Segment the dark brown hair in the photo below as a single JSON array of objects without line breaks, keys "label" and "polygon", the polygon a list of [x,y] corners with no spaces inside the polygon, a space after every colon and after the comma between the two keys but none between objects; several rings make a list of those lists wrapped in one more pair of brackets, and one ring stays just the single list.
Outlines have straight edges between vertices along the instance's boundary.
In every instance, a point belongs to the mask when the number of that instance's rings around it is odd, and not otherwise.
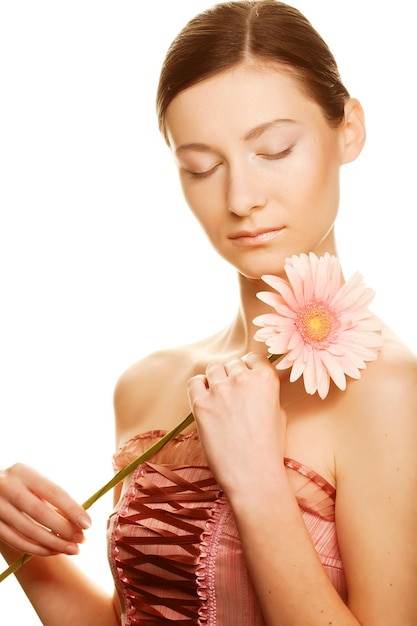
[{"label": "dark brown hair", "polygon": [[281,64],[300,81],[306,94],[320,105],[330,124],[336,127],[342,122],[344,115],[344,105],[349,95],[341,80],[336,62],[327,45],[303,14],[287,4],[273,0],[239,0],[215,5],[190,20],[174,40],[169,48],[162,67],[157,93],[157,111],[160,130],[165,135],[165,115],[167,107],[178,93],[198,82],[250,59]]}]

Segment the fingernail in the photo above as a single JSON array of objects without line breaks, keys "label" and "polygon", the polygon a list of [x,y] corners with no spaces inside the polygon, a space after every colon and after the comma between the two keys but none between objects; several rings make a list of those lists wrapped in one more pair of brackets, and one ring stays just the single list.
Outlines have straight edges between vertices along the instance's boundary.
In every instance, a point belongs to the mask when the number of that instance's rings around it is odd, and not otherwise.
[{"label": "fingernail", "polygon": [[84,540],[84,535],[81,533],[75,533],[72,538],[72,541],[77,544],[83,542]]},{"label": "fingernail", "polygon": [[91,524],[91,521],[89,517],[87,516],[83,516],[83,515],[78,518],[78,522],[81,527],[81,528],[86,529],[90,528]]},{"label": "fingernail", "polygon": [[75,555],[79,553],[79,549],[78,545],[72,544],[68,544],[65,549],[65,553],[69,555]]}]

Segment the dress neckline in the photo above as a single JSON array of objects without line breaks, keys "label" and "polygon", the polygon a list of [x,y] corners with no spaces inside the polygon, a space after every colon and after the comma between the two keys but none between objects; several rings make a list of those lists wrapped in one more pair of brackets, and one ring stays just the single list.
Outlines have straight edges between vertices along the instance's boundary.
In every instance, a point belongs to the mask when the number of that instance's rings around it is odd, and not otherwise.
[{"label": "dress neckline", "polygon": [[[334,498],[336,493],[336,488],[326,479],[320,474],[310,467],[295,459],[288,457],[284,457],[284,462],[285,466],[293,470],[306,477],[316,484],[331,497]],[[166,435],[170,431],[163,429],[152,429],[142,433],[138,433],[127,440],[121,445],[114,456],[115,458],[124,451],[127,447],[132,445],[136,441],[150,439],[157,439]],[[198,441],[199,437],[196,429],[186,433],[179,433],[170,440],[178,443],[190,440]]]}]

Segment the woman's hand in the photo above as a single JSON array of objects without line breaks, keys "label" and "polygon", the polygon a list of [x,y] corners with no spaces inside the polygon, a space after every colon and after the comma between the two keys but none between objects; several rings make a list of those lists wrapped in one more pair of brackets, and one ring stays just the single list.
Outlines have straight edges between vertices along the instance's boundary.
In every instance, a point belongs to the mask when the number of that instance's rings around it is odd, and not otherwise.
[{"label": "woman's hand", "polygon": [[279,397],[280,385],[277,371],[270,363],[266,357],[257,353],[250,353],[243,358],[230,359],[224,363],[212,362],[207,367],[205,375],[197,375],[189,380],[188,389],[191,409],[195,417],[199,434],[208,462],[218,481],[225,491],[247,484],[249,474],[254,481],[262,477],[264,461],[282,462],[284,454],[285,428],[285,415],[280,406]]},{"label": "woman's hand", "polygon": [[47,556],[59,553],[76,554],[79,550],[78,544],[83,541],[83,530],[90,526],[90,518],[81,506],[74,501],[64,490],[28,466],[18,463],[7,469],[0,471],[0,540],[16,550],[38,556]]}]

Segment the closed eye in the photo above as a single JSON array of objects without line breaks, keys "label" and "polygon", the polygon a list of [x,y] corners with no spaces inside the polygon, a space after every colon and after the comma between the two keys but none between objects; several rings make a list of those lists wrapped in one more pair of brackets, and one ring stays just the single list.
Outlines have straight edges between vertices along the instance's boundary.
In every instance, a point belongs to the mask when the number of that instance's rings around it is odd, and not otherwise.
[{"label": "closed eye", "polygon": [[268,160],[277,160],[282,159],[291,154],[293,148],[291,147],[277,153],[271,153],[273,154],[267,153],[258,153],[258,156]]},{"label": "closed eye", "polygon": [[217,168],[222,163],[217,163],[217,164],[208,170],[199,172],[194,172],[186,170],[185,170],[190,177],[194,179],[203,179],[209,177]]}]

